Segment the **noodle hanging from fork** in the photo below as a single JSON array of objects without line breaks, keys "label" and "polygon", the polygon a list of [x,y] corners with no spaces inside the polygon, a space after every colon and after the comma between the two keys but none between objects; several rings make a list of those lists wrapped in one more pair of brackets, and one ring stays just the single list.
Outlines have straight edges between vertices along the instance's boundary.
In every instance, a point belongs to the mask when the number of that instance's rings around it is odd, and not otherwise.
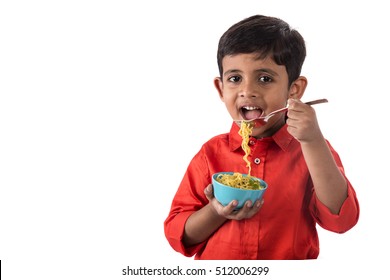
[{"label": "noodle hanging from fork", "polygon": [[241,146],[245,153],[243,157],[244,161],[246,162],[246,166],[248,169],[248,177],[250,177],[251,171],[251,164],[249,160],[248,161],[248,157],[250,153],[250,148],[248,142],[249,142],[249,138],[252,132],[254,124],[252,123],[254,122],[245,122],[244,120],[241,124],[240,129],[238,133],[242,138],[242,141]]},{"label": "noodle hanging from fork", "polygon": [[225,185],[232,187],[243,189],[259,190],[264,188],[257,179],[251,177],[250,172],[251,174],[251,162],[247,159],[251,151],[249,145],[249,138],[252,132],[254,124],[253,122],[248,122],[242,121],[240,127],[239,134],[242,138],[242,142],[241,146],[245,153],[243,158],[246,163],[246,167],[248,168],[248,175],[244,176],[236,171],[232,174],[219,174],[216,179],[219,182]]}]

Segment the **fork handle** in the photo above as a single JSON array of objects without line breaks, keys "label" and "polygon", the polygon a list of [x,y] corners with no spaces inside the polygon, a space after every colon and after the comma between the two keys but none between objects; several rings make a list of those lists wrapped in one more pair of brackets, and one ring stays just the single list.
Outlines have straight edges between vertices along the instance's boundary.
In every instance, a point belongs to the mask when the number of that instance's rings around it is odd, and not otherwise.
[{"label": "fork handle", "polygon": [[324,99],[319,99],[307,102],[304,103],[308,105],[313,105],[323,103],[327,103],[328,101],[327,99],[323,98]]},{"label": "fork handle", "polygon": [[[318,99],[306,102],[303,102],[308,105],[313,105],[317,104],[324,103],[328,102],[328,100],[324,98],[322,99]],[[288,106],[284,107],[280,109],[276,110],[272,112],[268,115],[269,117],[269,118],[278,113],[284,112],[288,110]]]}]

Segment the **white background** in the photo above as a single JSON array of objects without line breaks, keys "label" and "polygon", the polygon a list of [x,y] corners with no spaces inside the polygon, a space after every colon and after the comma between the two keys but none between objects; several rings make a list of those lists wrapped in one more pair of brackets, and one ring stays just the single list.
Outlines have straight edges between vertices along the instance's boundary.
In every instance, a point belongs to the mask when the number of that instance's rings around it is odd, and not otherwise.
[{"label": "white background", "polygon": [[[389,96],[389,44],[388,39],[390,21],[384,1],[232,1],[228,0],[214,1],[89,1],[85,0],[41,1],[0,1],[0,255],[3,279],[135,279],[121,274],[123,268],[144,266],[149,268],[174,267],[180,265],[185,268],[199,267],[213,269],[218,265],[269,265],[272,271],[265,279],[325,279],[376,275],[387,273],[386,260],[389,251],[388,206],[388,166],[389,150],[386,137]],[[321,248],[320,258],[314,261],[196,262],[173,251],[165,239],[163,225],[173,197],[191,158],[210,137],[228,131],[232,122],[213,85],[213,79],[217,74],[216,51],[219,38],[226,29],[238,21],[254,14],[265,14],[282,18],[303,35],[307,43],[308,54],[302,73],[310,82],[303,100],[326,97],[330,103],[315,106],[324,134],[340,155],[347,173],[357,192],[361,208],[360,222],[350,231],[341,235],[319,229]]]}]

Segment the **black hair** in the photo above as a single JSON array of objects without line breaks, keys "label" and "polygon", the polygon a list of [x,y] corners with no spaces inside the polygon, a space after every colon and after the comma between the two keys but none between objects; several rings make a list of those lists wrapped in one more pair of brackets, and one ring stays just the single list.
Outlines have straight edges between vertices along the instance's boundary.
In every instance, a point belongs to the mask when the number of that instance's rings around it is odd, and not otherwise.
[{"label": "black hair", "polygon": [[231,26],[221,37],[218,45],[217,60],[220,77],[223,73],[222,63],[222,59],[228,55],[255,53],[259,53],[259,60],[271,55],[276,64],[281,65],[285,65],[289,80],[289,85],[298,78],[301,72],[302,66],[306,56],[306,48],[304,39],[299,32],[292,28],[284,21],[278,18],[260,15],[254,15],[243,20]]}]

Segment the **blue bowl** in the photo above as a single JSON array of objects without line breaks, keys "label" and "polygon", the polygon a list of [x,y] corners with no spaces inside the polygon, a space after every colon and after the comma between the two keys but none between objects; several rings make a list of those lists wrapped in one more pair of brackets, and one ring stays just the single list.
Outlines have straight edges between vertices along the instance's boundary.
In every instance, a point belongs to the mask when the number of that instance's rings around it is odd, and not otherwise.
[{"label": "blue bowl", "polygon": [[[250,199],[254,204],[256,200],[261,200],[262,197],[268,186],[266,182],[258,178],[252,177],[260,182],[260,184],[265,188],[257,190],[243,189],[227,186],[217,181],[216,178],[219,174],[232,174],[235,172],[219,172],[212,175],[212,183],[215,197],[221,204],[225,206],[229,204],[233,200],[237,200],[238,202],[236,209],[242,208],[245,202]],[[248,175],[243,174],[244,177]]]}]

